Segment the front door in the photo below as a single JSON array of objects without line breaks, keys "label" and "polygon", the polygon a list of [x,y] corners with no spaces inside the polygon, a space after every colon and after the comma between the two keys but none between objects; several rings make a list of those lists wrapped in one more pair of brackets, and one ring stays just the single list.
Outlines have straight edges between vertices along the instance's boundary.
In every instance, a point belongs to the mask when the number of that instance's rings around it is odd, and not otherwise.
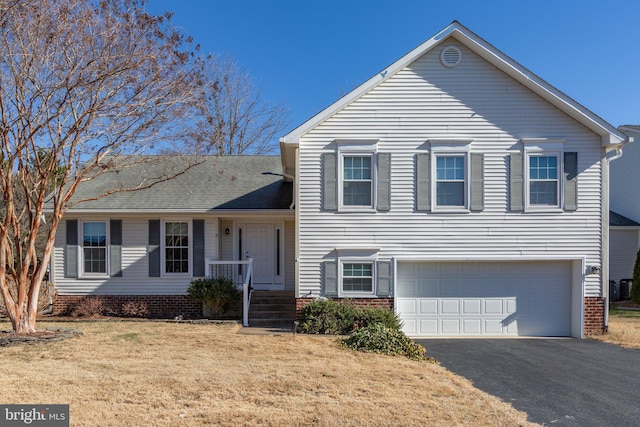
[{"label": "front door", "polygon": [[255,290],[279,290],[283,289],[283,284],[277,279],[276,264],[278,260],[276,253],[278,246],[276,243],[276,231],[273,223],[246,223],[246,241],[245,258],[251,257],[253,260],[252,283]]}]

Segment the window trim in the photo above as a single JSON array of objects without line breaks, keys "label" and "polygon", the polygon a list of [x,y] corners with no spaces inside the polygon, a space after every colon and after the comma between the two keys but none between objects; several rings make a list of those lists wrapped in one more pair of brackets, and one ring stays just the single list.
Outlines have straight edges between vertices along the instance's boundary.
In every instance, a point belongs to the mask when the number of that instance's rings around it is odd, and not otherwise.
[{"label": "window trim", "polygon": [[[361,298],[371,298],[377,296],[377,258],[379,248],[344,247],[346,248],[335,248],[338,253],[337,263],[338,275],[338,297]],[[361,292],[345,291],[343,287],[343,268],[344,264],[371,264],[372,268],[372,288],[370,292]]]},{"label": "window trim", "polygon": [[[338,212],[368,212],[366,213],[376,212],[377,200],[377,140],[336,140],[337,150],[337,154],[338,202]],[[357,206],[344,204],[344,157],[369,157],[371,161],[371,203],[368,205]]]},{"label": "window trim", "polygon": [[[78,218],[78,256],[77,254],[78,261],[78,278],[89,279],[101,279],[110,277],[110,267],[111,258],[110,249],[111,245],[110,238],[110,222],[109,218],[83,219]],[[105,223],[106,242],[105,245],[105,273],[89,273],[85,272],[84,257],[84,223]]]},{"label": "window trim", "polygon": [[[192,220],[185,218],[168,218],[166,219],[161,219],[160,236],[160,277],[167,277],[171,278],[176,277],[187,278],[191,278],[193,274],[193,231]],[[166,223],[187,223],[188,229],[188,236],[189,240],[188,247],[188,272],[174,273],[166,271]]]},{"label": "window trim", "polygon": [[[538,138],[534,139],[523,139],[524,149],[524,212],[543,212],[556,213],[563,212],[564,196],[564,140],[560,139],[547,139]],[[541,157],[539,156],[552,157],[556,157],[557,165],[557,176],[556,181],[557,199],[555,205],[536,205],[531,203],[530,196],[531,187],[530,170],[530,157]]]},{"label": "window trim", "polygon": [[[430,156],[431,169],[430,173],[431,189],[430,187],[431,212],[442,213],[470,213],[470,177],[471,173],[470,166],[470,145],[473,140],[467,139],[456,139],[454,140],[430,140],[431,147]],[[463,206],[441,206],[437,204],[437,159],[440,157],[464,157],[464,188],[463,192],[464,198],[464,202]]]}]

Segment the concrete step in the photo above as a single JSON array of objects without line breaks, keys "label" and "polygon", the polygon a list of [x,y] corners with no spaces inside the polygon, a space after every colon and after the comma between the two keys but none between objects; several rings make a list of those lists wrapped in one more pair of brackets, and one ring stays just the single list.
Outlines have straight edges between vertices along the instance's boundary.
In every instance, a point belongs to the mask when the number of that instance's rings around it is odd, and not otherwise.
[{"label": "concrete step", "polygon": [[270,311],[264,310],[266,311],[249,311],[249,319],[287,319],[293,321],[295,318],[295,311]]},{"label": "concrete step", "polygon": [[285,328],[293,330],[294,325],[293,320],[279,319],[249,319],[249,327],[272,328]]},{"label": "concrete step", "polygon": [[291,311],[295,312],[295,304],[278,303],[274,304],[271,303],[267,304],[257,304],[252,301],[250,308],[251,311]]}]

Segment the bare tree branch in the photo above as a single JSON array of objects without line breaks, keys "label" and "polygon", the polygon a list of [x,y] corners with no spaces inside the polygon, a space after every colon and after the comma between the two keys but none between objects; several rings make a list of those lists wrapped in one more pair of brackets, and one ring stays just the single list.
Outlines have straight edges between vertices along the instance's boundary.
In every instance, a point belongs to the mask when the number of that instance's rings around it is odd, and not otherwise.
[{"label": "bare tree branch", "polygon": [[[53,248],[56,230],[64,213],[79,200],[72,198],[81,184],[107,173],[153,161],[153,157],[140,155],[150,153],[198,153],[215,148],[215,141],[205,140],[190,128],[198,124],[204,98],[204,64],[188,39],[171,25],[170,14],[155,16],[148,14],[141,0],[0,0],[0,196],[0,290],[15,332],[34,333],[38,294]],[[198,162],[197,157],[187,156],[182,169],[148,175],[139,182],[130,182],[108,189],[93,198],[103,197],[117,191],[130,191],[146,188],[179,175]],[[44,243],[39,251],[36,242],[43,234]],[[41,222],[45,211],[49,217],[47,227]]]},{"label": "bare tree branch", "polygon": [[268,154],[278,147],[275,138],[287,127],[289,114],[283,104],[271,104],[262,99],[262,95],[248,74],[244,73],[235,61],[228,57],[224,58],[209,57],[207,65],[206,100],[204,115],[206,121],[200,125],[199,132],[210,145],[217,148],[219,155],[257,154]]}]

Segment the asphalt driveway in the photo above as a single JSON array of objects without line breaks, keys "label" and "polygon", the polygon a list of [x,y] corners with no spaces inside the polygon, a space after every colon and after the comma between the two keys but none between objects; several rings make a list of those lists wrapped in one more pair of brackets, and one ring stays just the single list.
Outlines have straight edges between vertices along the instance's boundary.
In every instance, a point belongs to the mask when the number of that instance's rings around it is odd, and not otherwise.
[{"label": "asphalt driveway", "polygon": [[529,421],[546,425],[575,426],[640,426],[640,350],[624,349],[614,345],[589,340],[565,339],[426,339],[416,341],[427,348],[427,354],[435,358],[447,369],[472,381],[476,387],[509,403],[529,415]]}]

